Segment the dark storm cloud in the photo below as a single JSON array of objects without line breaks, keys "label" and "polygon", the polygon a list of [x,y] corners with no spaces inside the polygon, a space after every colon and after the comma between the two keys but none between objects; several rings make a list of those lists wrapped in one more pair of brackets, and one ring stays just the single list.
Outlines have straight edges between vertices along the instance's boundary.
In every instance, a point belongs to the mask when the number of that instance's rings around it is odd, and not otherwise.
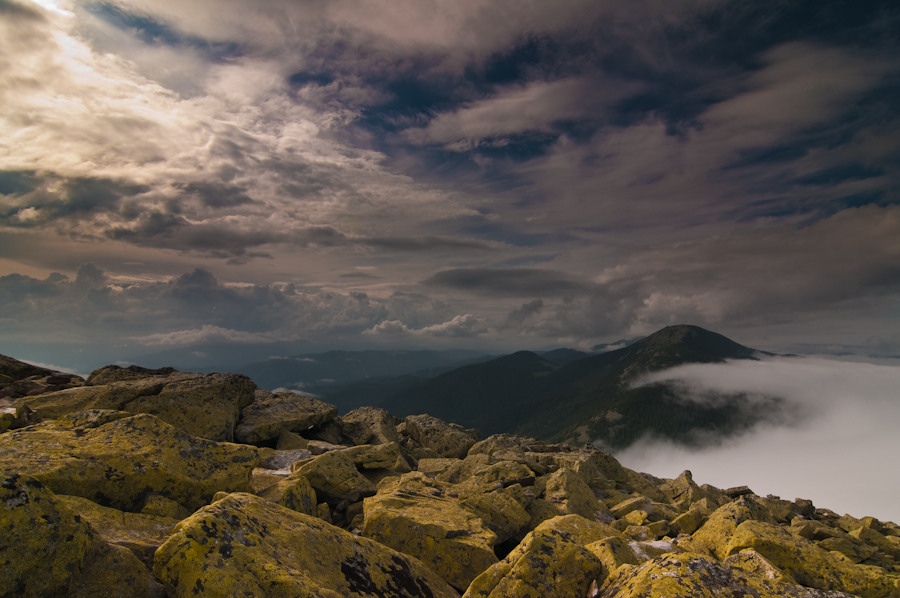
[{"label": "dark storm cloud", "polygon": [[459,268],[441,271],[423,281],[423,285],[449,288],[457,290],[503,296],[557,296],[571,294],[575,292],[584,292],[590,285],[564,274],[550,270],[532,269]]},{"label": "dark storm cloud", "polygon": [[524,304],[519,308],[511,312],[508,316],[503,326],[505,328],[516,328],[520,327],[530,318],[540,313],[544,307],[544,302],[540,299],[536,299]]},{"label": "dark storm cloud", "polygon": [[196,182],[188,183],[181,186],[185,194],[197,196],[205,207],[214,208],[228,208],[240,206],[244,204],[252,203],[253,200],[247,195],[247,190],[243,187],[239,185],[232,185],[216,182],[202,182]]},{"label": "dark storm cloud", "polygon": [[[776,322],[831,322],[887,314],[897,294],[896,249],[900,151],[898,14],[895,2],[717,0],[536,2],[467,0],[399,3],[387,0],[302,3],[274,0],[250,8],[239,0],[139,1],[43,6],[5,1],[0,40],[0,239],[13,249],[0,257],[4,271],[34,274],[16,289],[40,288],[48,272],[61,269],[74,280],[78,263],[94,261],[109,279],[82,296],[57,280],[48,289],[69,289],[71,310],[165,344],[214,334],[233,341],[275,334],[274,320],[283,318],[285,334],[362,331],[370,338],[492,338],[499,342],[596,342],[650,332],[656,326],[686,320],[708,325],[772,326]],[[177,277],[197,264],[221,278],[192,292],[213,302],[233,321],[202,314],[178,298]],[[855,338],[838,343],[859,347],[875,336],[870,321]],[[154,328],[143,301],[171,310]],[[64,303],[41,299],[38,304],[62,314]]]},{"label": "dark storm cloud", "polygon": [[496,250],[502,247],[502,243],[455,237],[441,236],[427,236],[418,238],[378,238],[360,239],[360,243],[389,250],[403,251],[438,250],[444,249],[457,250],[486,251]]},{"label": "dark storm cloud", "polygon": [[1,221],[8,226],[35,226],[54,221],[73,222],[98,214],[117,211],[122,200],[148,191],[150,187],[121,180],[115,180],[97,177],[80,177],[64,178],[20,171],[6,171],[0,178],[0,195],[8,196],[1,203],[6,209]]}]

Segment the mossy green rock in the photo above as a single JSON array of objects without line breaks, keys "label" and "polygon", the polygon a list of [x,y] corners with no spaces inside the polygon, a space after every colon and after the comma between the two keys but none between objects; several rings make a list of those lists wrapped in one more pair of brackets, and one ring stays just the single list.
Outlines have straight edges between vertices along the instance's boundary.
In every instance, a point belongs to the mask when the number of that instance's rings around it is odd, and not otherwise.
[{"label": "mossy green rock", "polygon": [[[0,569],[2,576],[0,595],[19,598],[36,596],[151,596],[153,584],[146,567],[127,549],[106,545],[81,515],[72,510],[36,479],[27,476],[0,472]],[[103,578],[103,594],[95,591],[97,578]]]},{"label": "mossy green rock", "polygon": [[173,597],[192,596],[230,597],[235,596],[333,598],[361,597],[452,598],[457,593],[432,571],[416,560],[365,538],[356,536],[319,519],[298,513],[249,494],[235,493],[199,510],[179,525],[175,534],[156,551],[154,571]]},{"label": "mossy green rock", "polygon": [[413,472],[383,482],[377,495],[364,499],[364,535],[404,553],[419,558],[457,589],[464,590],[476,576],[498,560],[491,547],[498,542],[496,534],[487,527],[481,519],[448,495],[449,485],[428,478],[419,472]]},{"label": "mossy green rock", "polygon": [[236,491],[249,490],[250,476],[257,458],[256,450],[250,446],[215,442],[193,437],[149,414],[131,415],[119,412],[94,411],[39,424],[0,435],[0,469],[31,475],[57,493],[84,497],[103,505],[126,511],[139,511],[146,496],[152,493],[160,494],[193,510],[207,503],[217,490]]},{"label": "mossy green rock", "polygon": [[290,392],[271,393],[264,390],[257,390],[251,403],[242,408],[240,422],[235,430],[235,439],[240,442],[254,444],[276,439],[284,432],[302,433],[332,421],[336,418],[338,412],[337,407],[313,398]]},{"label": "mossy green rock", "polygon": [[235,428],[242,408],[250,404],[254,397],[255,385],[248,377],[231,374],[199,374],[173,372],[168,375],[158,375],[97,385],[89,385],[21,399],[16,406],[30,409],[44,419],[57,418],[65,414],[96,409],[104,409],[151,414],[194,436],[219,441],[233,441]]},{"label": "mossy green rock", "polygon": [[600,559],[584,546],[607,535],[617,533],[608,526],[588,520],[578,515],[560,516],[544,522],[527,535],[509,555],[478,576],[467,589],[464,598],[500,598],[510,596],[536,598],[587,596],[591,583],[603,581],[608,573]]}]

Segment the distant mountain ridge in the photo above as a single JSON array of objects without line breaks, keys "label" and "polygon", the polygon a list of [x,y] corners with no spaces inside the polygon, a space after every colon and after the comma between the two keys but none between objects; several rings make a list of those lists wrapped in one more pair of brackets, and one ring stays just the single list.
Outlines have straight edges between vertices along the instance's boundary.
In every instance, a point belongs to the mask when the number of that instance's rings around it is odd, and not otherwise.
[{"label": "distant mountain ridge", "polygon": [[362,381],[413,376],[415,380],[427,378],[470,363],[494,358],[479,352],[466,350],[364,350],[358,351],[334,350],[320,353],[307,353],[299,355],[271,358],[238,366],[235,370],[253,379],[262,387],[272,389],[280,387],[317,393],[335,386],[353,385]]},{"label": "distant mountain ridge", "polygon": [[[763,416],[742,396],[733,396],[725,405],[713,406],[687,403],[679,399],[671,388],[661,383],[633,388],[630,384],[644,374],[688,363],[719,363],[731,359],[756,359],[767,353],[743,346],[721,335],[695,326],[680,325],[667,327],[626,347],[558,365],[534,353],[523,351],[489,361],[460,368],[407,387],[379,402],[378,406],[398,415],[425,412],[482,430],[484,434],[514,432],[554,441],[592,442],[616,448],[627,446],[646,433],[686,442],[699,442],[696,432],[728,434],[736,432],[758,421]],[[777,414],[778,399],[772,397],[772,410],[767,415]]]}]

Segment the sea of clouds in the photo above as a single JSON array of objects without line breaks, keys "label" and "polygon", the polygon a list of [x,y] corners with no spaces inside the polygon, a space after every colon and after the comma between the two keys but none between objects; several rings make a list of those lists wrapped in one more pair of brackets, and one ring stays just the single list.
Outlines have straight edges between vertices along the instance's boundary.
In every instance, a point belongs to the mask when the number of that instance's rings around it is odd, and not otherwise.
[{"label": "sea of clouds", "polygon": [[812,499],[815,505],[858,517],[873,516],[883,520],[900,521],[900,469],[897,461],[900,449],[900,367],[815,358],[777,357],[754,361],[687,365],[652,374],[640,381],[640,385],[674,380],[683,401],[709,401],[718,394],[738,393],[783,398],[796,416],[779,423],[768,417],[740,436],[720,439],[699,450],[656,438],[646,438],[615,455],[624,466],[670,479],[688,468],[696,481],[724,488],[747,484],[759,495],[774,494],[790,500],[798,497]]}]

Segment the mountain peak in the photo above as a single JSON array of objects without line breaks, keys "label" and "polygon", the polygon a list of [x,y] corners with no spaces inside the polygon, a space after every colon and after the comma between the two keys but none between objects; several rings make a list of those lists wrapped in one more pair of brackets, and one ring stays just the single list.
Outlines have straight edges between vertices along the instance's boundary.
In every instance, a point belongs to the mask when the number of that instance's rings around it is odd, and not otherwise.
[{"label": "mountain peak", "polygon": [[751,359],[756,357],[760,352],[735,342],[722,335],[694,325],[679,324],[666,327],[635,343],[629,349],[643,353],[649,353],[672,363],[667,365],[675,365],[680,361],[703,362],[717,362],[729,359]]}]

